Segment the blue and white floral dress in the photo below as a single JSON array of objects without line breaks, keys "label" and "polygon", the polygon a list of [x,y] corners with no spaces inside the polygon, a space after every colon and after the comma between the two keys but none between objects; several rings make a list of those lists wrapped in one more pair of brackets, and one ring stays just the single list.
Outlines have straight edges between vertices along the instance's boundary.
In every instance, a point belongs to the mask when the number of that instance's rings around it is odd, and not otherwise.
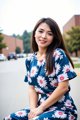
[{"label": "blue and white floral dress", "polygon": [[[45,59],[41,61],[38,60],[37,57],[36,53],[30,54],[26,60],[26,64],[27,72],[25,79],[25,82],[28,82],[29,85],[33,85],[35,88],[36,92],[40,95],[39,99],[38,104],[39,105],[49,97],[51,93],[55,90],[58,85],[58,83],[66,80],[70,80],[77,76],[73,69],[65,53],[62,49],[58,48],[54,51],[53,58],[54,64],[53,68],[53,72],[47,76],[45,67],[46,63]],[[44,112],[35,118],[35,120],[77,120],[77,110],[73,100],[69,94],[70,89],[70,85],[69,87],[69,91],[63,95],[63,97],[57,102],[44,111]],[[30,110],[28,109],[23,109],[15,113],[13,113],[4,119],[7,120],[28,120],[28,119],[27,115]],[[11,119],[8,119],[9,118]]]}]

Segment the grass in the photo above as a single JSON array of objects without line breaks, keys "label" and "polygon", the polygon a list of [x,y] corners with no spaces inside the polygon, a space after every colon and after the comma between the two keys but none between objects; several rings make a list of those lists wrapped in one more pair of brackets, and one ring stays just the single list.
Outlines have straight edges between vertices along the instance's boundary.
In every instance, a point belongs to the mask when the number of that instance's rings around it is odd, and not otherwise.
[{"label": "grass", "polygon": [[80,58],[76,57],[71,57],[72,60],[74,64],[74,68],[80,68],[80,61],[79,63],[80,59]]},{"label": "grass", "polygon": [[80,64],[79,63],[75,63],[74,66],[74,68],[80,68]]}]

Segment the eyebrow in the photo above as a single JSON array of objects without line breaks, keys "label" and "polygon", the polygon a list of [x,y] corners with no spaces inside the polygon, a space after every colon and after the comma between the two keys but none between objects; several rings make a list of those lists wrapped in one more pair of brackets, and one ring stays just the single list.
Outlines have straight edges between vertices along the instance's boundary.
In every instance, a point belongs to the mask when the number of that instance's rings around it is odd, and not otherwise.
[{"label": "eyebrow", "polygon": [[[45,30],[43,28],[39,28],[41,30]],[[50,29],[48,32],[52,32]]]}]

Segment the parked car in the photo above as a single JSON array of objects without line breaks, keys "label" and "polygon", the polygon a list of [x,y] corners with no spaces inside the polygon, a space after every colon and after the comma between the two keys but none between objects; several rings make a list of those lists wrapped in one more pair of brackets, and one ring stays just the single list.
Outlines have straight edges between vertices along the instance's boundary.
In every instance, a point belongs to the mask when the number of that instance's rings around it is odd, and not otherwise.
[{"label": "parked car", "polygon": [[4,61],[7,60],[6,56],[4,54],[0,54],[0,61]]},{"label": "parked car", "polygon": [[17,53],[17,58],[22,58],[26,57],[26,54],[24,53],[19,53],[18,55]]},{"label": "parked car", "polygon": [[16,61],[17,57],[16,53],[12,52],[14,53],[9,53],[9,55],[7,57],[8,60],[13,59],[15,59]]}]

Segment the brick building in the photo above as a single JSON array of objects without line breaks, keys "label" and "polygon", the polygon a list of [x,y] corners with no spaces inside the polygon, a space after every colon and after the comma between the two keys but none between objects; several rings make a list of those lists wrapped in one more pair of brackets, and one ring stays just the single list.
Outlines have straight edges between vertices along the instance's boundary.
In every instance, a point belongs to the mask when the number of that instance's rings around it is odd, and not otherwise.
[{"label": "brick building", "polygon": [[4,39],[3,42],[8,46],[2,50],[2,53],[7,56],[10,52],[15,52],[16,47],[20,47],[22,53],[23,51],[23,40],[15,38],[15,37],[10,36],[3,34]]},{"label": "brick building", "polygon": [[63,33],[65,33],[71,29],[71,28],[76,26],[80,26],[80,15],[74,15],[63,27]]},{"label": "brick building", "polygon": [[[80,15],[74,15],[63,27],[63,34],[67,35],[66,34],[67,30],[68,31],[73,27],[80,26]],[[78,49],[77,54],[80,58],[80,50],[79,51]],[[75,52],[74,55],[75,57]]]}]

